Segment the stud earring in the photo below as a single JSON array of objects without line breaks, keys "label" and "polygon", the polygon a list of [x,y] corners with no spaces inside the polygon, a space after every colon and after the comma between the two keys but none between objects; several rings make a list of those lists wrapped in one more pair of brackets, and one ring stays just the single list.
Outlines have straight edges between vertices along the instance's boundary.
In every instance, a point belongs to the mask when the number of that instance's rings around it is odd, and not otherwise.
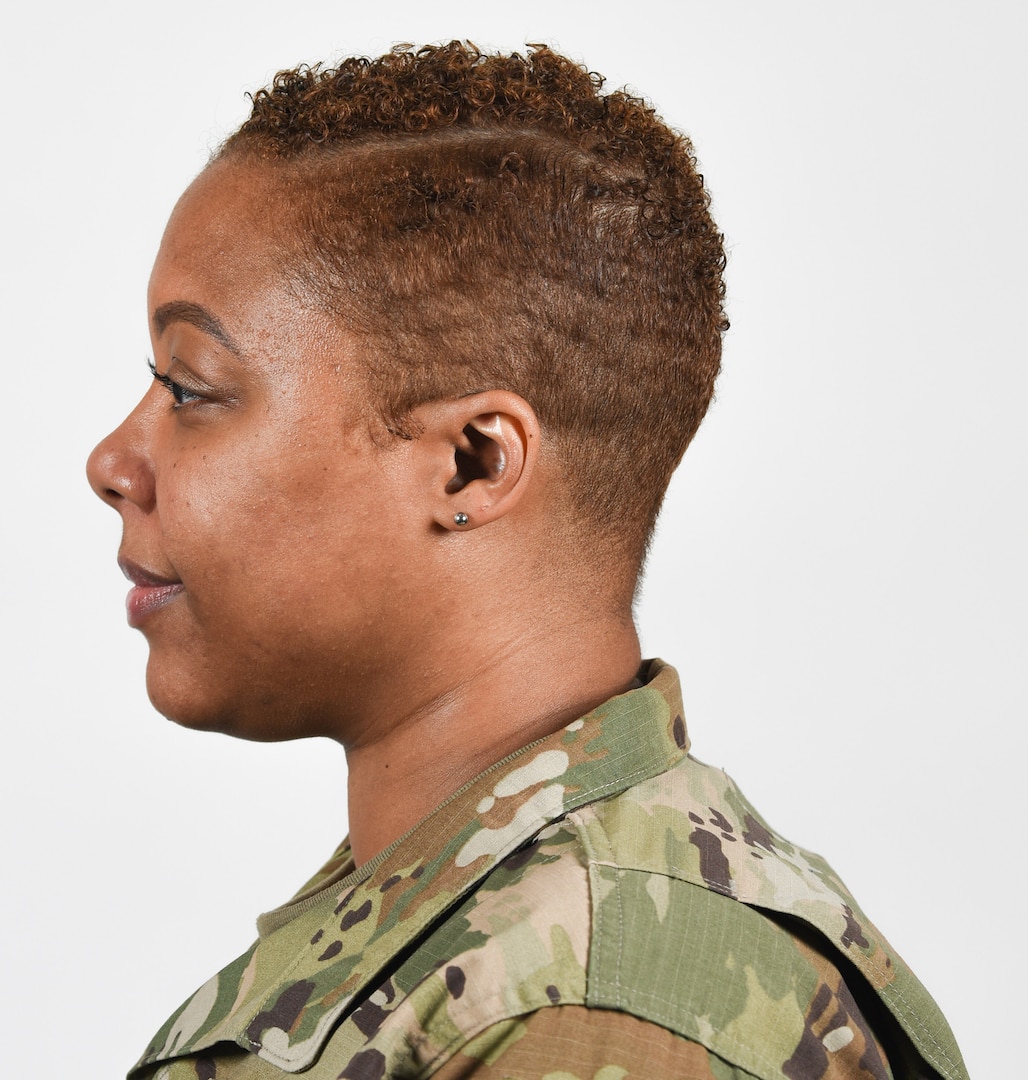
[{"label": "stud earring", "polygon": [[459,512],[454,515],[454,523],[458,526],[463,526],[468,524],[469,518],[467,514],[463,512]]}]

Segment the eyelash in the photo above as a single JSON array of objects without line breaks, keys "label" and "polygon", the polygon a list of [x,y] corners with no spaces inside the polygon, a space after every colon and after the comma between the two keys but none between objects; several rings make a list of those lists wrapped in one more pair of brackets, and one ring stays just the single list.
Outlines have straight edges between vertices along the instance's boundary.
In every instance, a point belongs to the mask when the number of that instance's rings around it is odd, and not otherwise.
[{"label": "eyelash", "polygon": [[174,400],[174,409],[190,404],[195,401],[202,400],[202,396],[184,387],[165,374],[158,373],[153,359],[148,359],[147,364],[153,379],[170,392]]}]

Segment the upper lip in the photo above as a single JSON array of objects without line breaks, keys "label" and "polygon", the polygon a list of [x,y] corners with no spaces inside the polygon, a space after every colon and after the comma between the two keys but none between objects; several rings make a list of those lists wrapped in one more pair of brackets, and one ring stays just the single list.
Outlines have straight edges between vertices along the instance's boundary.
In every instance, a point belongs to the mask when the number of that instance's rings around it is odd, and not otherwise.
[{"label": "upper lip", "polygon": [[118,557],[118,564],[126,578],[136,586],[153,587],[176,585],[181,584],[179,579],[158,574],[141,566],[129,559],[122,557]]}]

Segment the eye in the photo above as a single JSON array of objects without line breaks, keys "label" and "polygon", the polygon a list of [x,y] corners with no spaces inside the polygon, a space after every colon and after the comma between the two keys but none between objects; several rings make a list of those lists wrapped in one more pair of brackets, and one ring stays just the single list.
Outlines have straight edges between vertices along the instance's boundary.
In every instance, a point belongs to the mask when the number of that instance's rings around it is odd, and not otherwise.
[{"label": "eye", "polygon": [[191,390],[172,379],[166,374],[159,373],[152,359],[147,361],[149,369],[154,379],[169,391],[173,398],[175,408],[190,404],[194,402],[205,400],[203,396]]}]

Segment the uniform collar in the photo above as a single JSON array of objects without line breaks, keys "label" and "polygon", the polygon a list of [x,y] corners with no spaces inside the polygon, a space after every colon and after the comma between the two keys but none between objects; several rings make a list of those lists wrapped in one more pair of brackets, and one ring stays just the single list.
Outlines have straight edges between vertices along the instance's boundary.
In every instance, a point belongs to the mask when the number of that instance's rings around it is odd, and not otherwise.
[{"label": "uniform collar", "polygon": [[219,1042],[232,1041],[289,1073],[309,1068],[338,1021],[397,955],[418,940],[437,918],[469,892],[505,858],[551,822],[588,803],[620,793],[632,785],[667,770],[687,753],[688,743],[677,673],[657,659],[644,668],[645,685],[609,700],[580,719],[500,761],[449,798],[382,855],[329,887],[316,887],[349,857],[344,846],[302,899],[262,919],[262,936],[252,949],[209,980],[164,1024],[136,1068],[204,1050]]}]

